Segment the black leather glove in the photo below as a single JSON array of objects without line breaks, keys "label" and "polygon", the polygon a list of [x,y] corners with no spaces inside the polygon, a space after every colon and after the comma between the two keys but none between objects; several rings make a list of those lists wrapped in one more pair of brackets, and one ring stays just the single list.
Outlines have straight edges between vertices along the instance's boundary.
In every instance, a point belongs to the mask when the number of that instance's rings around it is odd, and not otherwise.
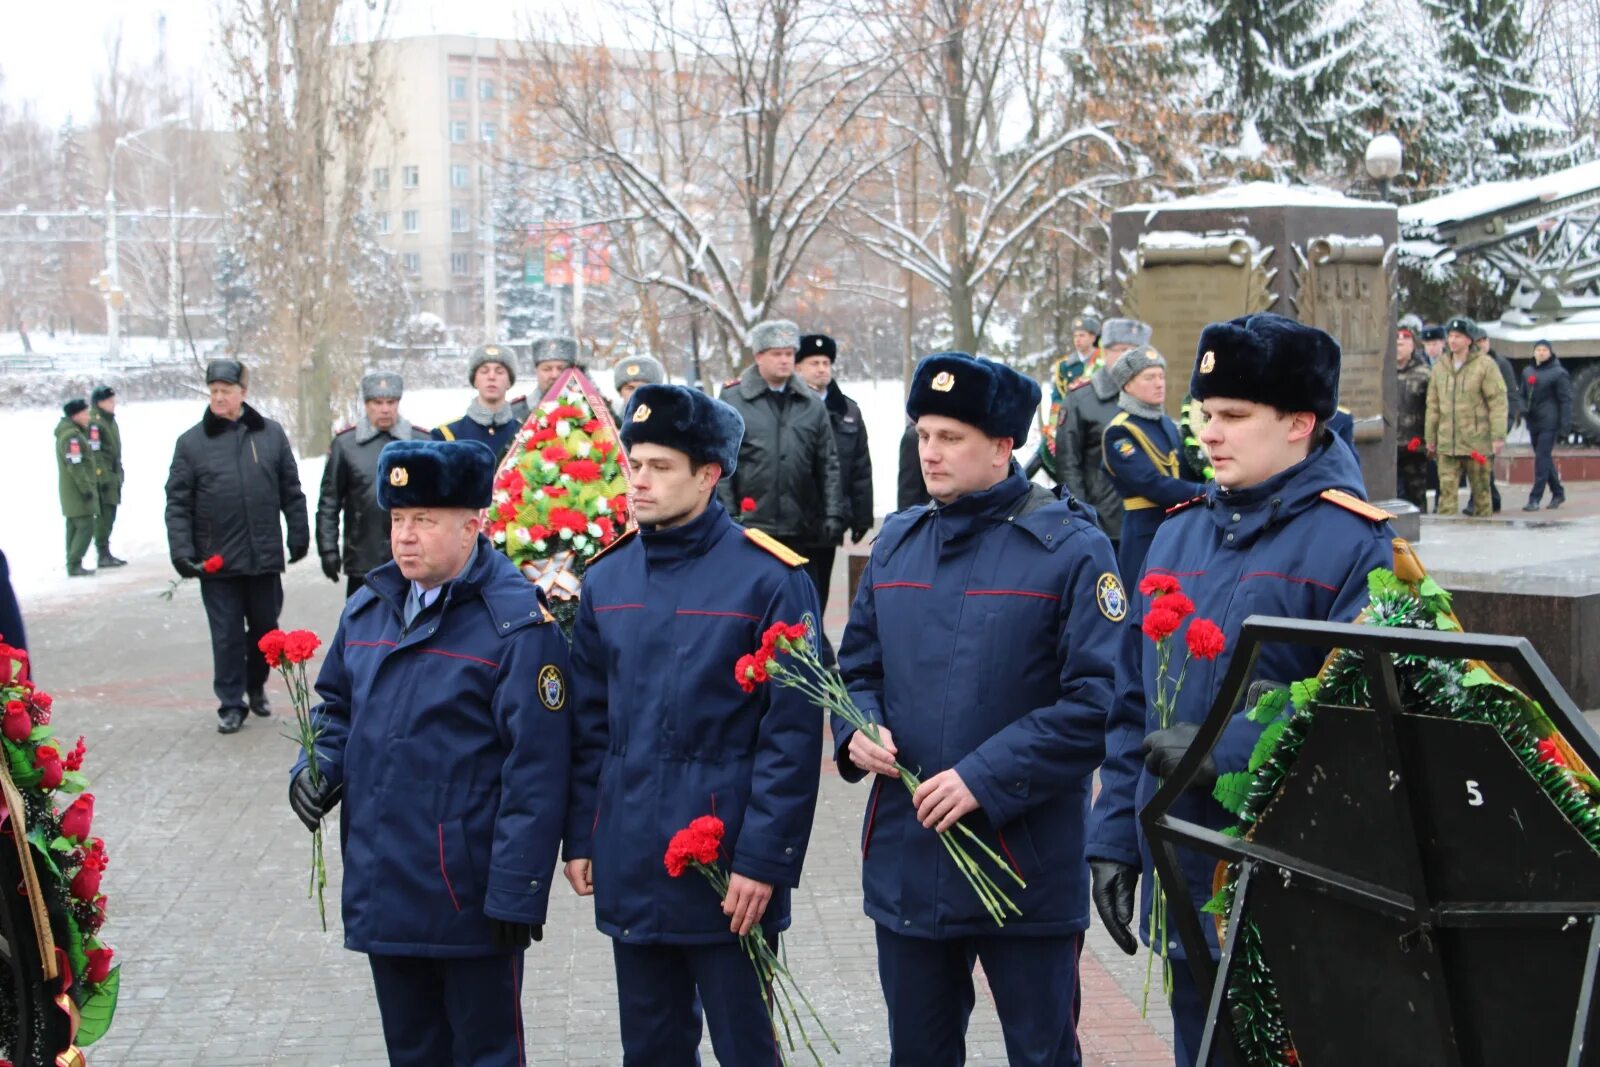
[{"label": "black leather glove", "polygon": [[[1166,729],[1154,731],[1145,738],[1141,746],[1146,768],[1152,774],[1161,778],[1170,777],[1184,756],[1199,731],[1199,726],[1191,723],[1180,723]],[[1215,764],[1209,752],[1202,762],[1194,780],[1190,782],[1188,788],[1209,790],[1218,777]]]},{"label": "black leather glove", "polygon": [[869,524],[852,528],[851,532],[851,536],[853,543],[858,545],[862,543],[873,526]]},{"label": "black leather glove", "polygon": [[1138,941],[1131,928],[1134,912],[1135,889],[1139,873],[1138,867],[1115,861],[1090,859],[1092,898],[1102,923],[1119,948],[1128,955],[1137,955]]},{"label": "black leather glove", "polygon": [[338,790],[324,777],[318,785],[313,785],[309,768],[304,768],[292,780],[289,791],[289,802],[292,809],[309,831],[315,832],[320,825],[322,819],[337,801]]},{"label": "black leather glove", "polygon": [[534,925],[507,921],[489,917],[488,921],[493,945],[497,948],[520,950],[528,948],[531,942],[542,941],[542,925]]},{"label": "black leather glove", "polygon": [[183,578],[201,578],[204,574],[203,565],[198,559],[188,558],[173,558],[172,563],[177,573]]},{"label": "black leather glove", "polygon": [[321,563],[323,572],[328,579],[335,582],[339,581],[341,561],[337,554],[329,554],[321,556]]},{"label": "black leather glove", "polygon": [[823,532],[823,542],[827,545],[834,545],[841,542],[846,525],[843,519],[829,518],[825,520]]},{"label": "black leather glove", "polygon": [[309,551],[309,545],[297,547],[290,546],[288,560],[291,564],[296,563],[305,558]]}]

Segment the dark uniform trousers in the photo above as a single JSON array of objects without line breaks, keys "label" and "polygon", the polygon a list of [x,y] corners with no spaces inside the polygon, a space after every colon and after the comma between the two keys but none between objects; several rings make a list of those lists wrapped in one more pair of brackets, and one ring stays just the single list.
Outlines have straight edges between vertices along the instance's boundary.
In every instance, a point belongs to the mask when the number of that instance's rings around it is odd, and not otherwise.
[{"label": "dark uniform trousers", "polygon": [[[981,962],[1000,1018],[1009,1067],[1077,1067],[1082,1063],[1075,1030],[1082,1006],[1077,966],[1082,945],[1082,934],[1053,937],[978,936],[935,940],[901,935],[876,924],[880,979],[887,1002],[892,1052],[890,1067],[959,1067],[966,1063],[965,1036],[975,997],[972,974],[975,962]],[[1071,1018],[1063,1016],[1056,992],[1071,988]]]},{"label": "dark uniform trousers", "polygon": [[103,488],[99,490],[98,514],[94,522],[94,541],[99,554],[104,557],[110,555],[109,540],[114,527],[118,506],[107,501],[108,493]]},{"label": "dark uniform trousers", "polygon": [[246,707],[245,695],[263,690],[270,671],[258,646],[261,637],[277,626],[283,598],[280,574],[228,577],[207,577],[200,580],[202,601],[207,614],[213,654],[214,692],[221,708]]},{"label": "dark uniform trousers", "polygon": [[390,1063],[396,1067],[521,1067],[527,1063],[520,1005],[524,964],[523,952],[478,957],[436,958],[369,955]]},{"label": "dark uniform trousers", "polygon": [[1537,503],[1542,499],[1545,490],[1548,485],[1554,500],[1564,501],[1565,497],[1564,485],[1561,481],[1553,456],[1553,452],[1558,434],[1554,431],[1543,431],[1532,435],[1532,440],[1535,456],[1534,482],[1530,492],[1530,501]]},{"label": "dark uniform trousers", "polygon": [[752,961],[736,941],[709,945],[631,945],[613,937],[615,968],[617,977],[624,1067],[697,1067],[702,1028],[702,995],[714,1005],[705,1016],[717,1061],[735,1067],[781,1063],[768,1012]]}]

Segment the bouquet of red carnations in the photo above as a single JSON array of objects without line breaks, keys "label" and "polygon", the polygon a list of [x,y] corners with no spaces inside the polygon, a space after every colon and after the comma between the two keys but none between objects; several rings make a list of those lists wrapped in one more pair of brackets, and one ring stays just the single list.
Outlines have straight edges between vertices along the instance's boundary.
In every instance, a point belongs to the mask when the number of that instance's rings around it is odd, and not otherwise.
[{"label": "bouquet of red carnations", "polygon": [[[298,630],[290,632],[274,629],[260,638],[259,647],[269,666],[279,669],[289,690],[295,721],[295,731],[288,735],[299,743],[306,756],[312,785],[320,788],[322,777],[315,746],[323,728],[311,716],[310,688],[307,677],[306,664],[320,645],[320,640],[312,631]],[[315,893],[323,932],[327,930],[324,894],[326,879],[322,834],[320,826],[313,832],[313,853],[308,888],[308,897]]]}]

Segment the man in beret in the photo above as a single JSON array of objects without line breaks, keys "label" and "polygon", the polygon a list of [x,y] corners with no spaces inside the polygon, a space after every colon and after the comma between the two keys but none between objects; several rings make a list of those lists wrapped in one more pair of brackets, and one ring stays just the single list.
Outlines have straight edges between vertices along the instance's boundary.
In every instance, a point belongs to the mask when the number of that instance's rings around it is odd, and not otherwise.
[{"label": "man in beret", "polygon": [[[364,410],[355,424],[336,433],[324,467],[316,518],[316,537],[323,573],[337,583],[342,566],[347,578],[347,598],[362,586],[365,574],[391,559],[389,513],[378,506],[375,479],[379,454],[389,442],[430,439],[428,431],[415,428],[398,413],[404,387],[402,375],[392,371],[366,373],[359,386]],[[341,516],[343,525],[342,553],[340,536]]]},{"label": "man in beret", "polygon": [[[769,683],[747,690],[735,681],[734,664],[761,645],[765,631],[777,623],[820,625],[819,604],[802,557],[759,530],[736,526],[713,491],[738,469],[743,420],[731,406],[685,386],[647,384],[633,392],[619,429],[632,469],[633,506],[640,525],[589,561],[573,635],[574,727],[572,788],[565,834],[566,877],[579,896],[593,895],[597,927],[613,941],[624,1067],[687,1067],[698,1062],[703,1010],[717,1059],[723,1064],[774,1064],[780,1059],[759,979],[738,939],[759,925],[771,945],[790,922],[790,893],[799,883],[813,818],[819,781],[819,711],[801,692]],[[725,825],[721,851],[730,877],[724,902],[697,874],[671,878],[662,860],[673,834],[701,816],[717,816]]]},{"label": "man in beret", "polygon": [[63,403],[63,416],[54,431],[60,505],[66,524],[66,570],[70,577],[93,576],[96,572],[83,568],[83,559],[93,538],[99,507],[98,487],[103,459],[91,443],[88,433],[91,423],[88,401],[80,397]]},{"label": "man in beret", "polygon": [[1070,390],[1056,430],[1057,470],[1061,484],[1075,497],[1091,507],[1114,546],[1119,542],[1124,515],[1120,495],[1113,484],[1101,453],[1105,429],[1120,411],[1116,401],[1121,390],[1109,373],[1123,353],[1148,345],[1153,331],[1148,325],[1135,319],[1108,319],[1100,329],[1101,366],[1088,377],[1088,387]]},{"label": "man in beret", "polygon": [[664,384],[666,380],[665,369],[660,362],[648,355],[627,356],[618,361],[613,368],[613,383],[622,404],[612,411],[613,418],[620,423],[623,410],[635,389],[646,384]]},{"label": "man in beret", "polygon": [[[1158,779],[1171,776],[1209,710],[1250,614],[1350,623],[1366,603],[1370,570],[1392,566],[1392,533],[1385,513],[1365,502],[1357,456],[1327,431],[1338,400],[1340,348],[1327,333],[1274,314],[1257,314],[1207,326],[1200,338],[1188,393],[1201,402],[1206,421],[1199,438],[1208,450],[1217,476],[1201,496],[1168,512],[1146,556],[1143,580],[1135,590],[1117,667],[1118,691],[1106,724],[1106,754],[1088,844],[1095,907],[1115,942],[1131,956],[1138,948],[1131,929],[1136,883],[1145,880],[1143,936],[1149,941],[1150,851],[1135,817],[1153,795]],[[1227,647],[1216,659],[1191,659],[1165,729],[1153,704],[1162,662],[1156,643],[1140,631],[1155,598],[1166,594],[1158,583],[1177,583],[1194,606],[1184,625],[1208,618],[1223,630]],[[1234,821],[1210,793],[1218,774],[1244,770],[1262,729],[1238,708],[1191,789],[1173,810],[1175,816],[1219,831]],[[1193,1067],[1203,1028],[1209,991],[1198,988],[1170,922],[1165,954],[1172,962],[1175,1065]],[[1260,684],[1286,685],[1316,673],[1329,650],[1286,644],[1262,646],[1251,678]],[[1214,858],[1180,852],[1196,910],[1210,899]],[[1217,953],[1213,923],[1201,915],[1213,958]],[[1180,627],[1170,640],[1186,641]]]},{"label": "man in beret", "polygon": [[[790,321],[774,320],[758,324],[750,333],[753,363],[722,395],[722,399],[739,413],[745,423],[737,470],[719,483],[716,491],[725,509],[742,525],[760,530],[785,543],[806,548],[839,544],[849,523],[849,511],[841,478],[836,442],[828,412],[816,395],[794,376],[795,358],[801,342],[798,328]],[[816,558],[810,558],[805,567],[820,591],[827,584]]]},{"label": "man in beret", "polygon": [[532,346],[531,357],[535,367],[536,383],[536,401],[542,401],[562,372],[577,365],[578,345],[576,339],[568,336],[550,336],[535,341]]},{"label": "man in beret", "polygon": [[1459,512],[1458,487],[1463,471],[1472,491],[1471,514],[1480,518],[1493,514],[1489,466],[1503,449],[1508,413],[1505,382],[1493,360],[1475,350],[1474,340],[1479,328],[1473,320],[1458,316],[1448,321],[1446,341],[1450,354],[1434,364],[1427,394],[1424,439],[1428,454],[1438,459],[1439,489],[1436,513],[1451,516]]},{"label": "man in beret", "polygon": [[98,514],[95,527],[95,543],[97,551],[97,569],[121,567],[127,564],[111,552],[110,541],[124,481],[120,429],[115,416],[117,401],[115,390],[110,385],[99,385],[91,393],[90,425],[88,429],[91,445],[100,454],[98,489]]},{"label": "man in beret", "polygon": [[[1092,777],[1103,751],[1105,710],[1113,695],[1115,654],[1128,605],[1109,543],[1086,507],[1027,481],[1012,452],[1026,436],[1042,393],[1036,383],[1002,364],[955,351],[926,356],[916,367],[905,410],[916,423],[922,471],[933,502],[888,517],[874,543],[840,648],[839,667],[857,707],[880,725],[880,745],[842,721],[834,721],[834,754],[840,774],[849,783],[873,775],[862,840],[865,911],[876,923],[879,975],[887,1004],[892,1063],[950,1067],[965,1063],[965,1031],[974,1000],[972,965],[980,960],[1000,1017],[1009,1064],[1048,1067],[1077,1065],[1078,956],[1090,913],[1082,845]],[[939,841],[959,820],[1013,867],[1026,889],[992,871],[1021,913],[998,926]],[[897,781],[896,761],[924,776],[914,796]]]},{"label": "man in beret", "polygon": [[516,380],[513,351],[507,346],[492,344],[478,347],[469,360],[469,382],[477,392],[462,418],[431,430],[431,438],[444,441],[473,440],[482,442],[494,452],[497,463],[505,454],[530,411],[525,397],[507,399],[508,393]]},{"label": "man in beret", "polygon": [[264,689],[270,670],[259,648],[260,637],[277,626],[283,600],[281,576],[285,568],[283,519],[287,524],[288,564],[306,557],[310,547],[310,530],[297,462],[284,428],[246,403],[247,369],[235,359],[216,359],[205,367],[210,402],[200,422],[178,437],[166,485],[166,522],[171,562],[180,576],[198,578],[210,630],[219,733],[234,733],[244,724],[247,709],[260,717],[271,713]]},{"label": "man in beret", "polygon": [[[821,400],[831,422],[839,467],[840,483],[846,499],[849,533],[857,545],[864,540],[875,522],[871,460],[865,421],[858,403],[843,393],[834,377],[838,343],[827,334],[802,334],[795,364],[796,375]],[[815,565],[810,571],[818,581],[819,601],[826,612],[836,549],[843,539],[842,534],[839,540],[829,544],[797,545],[797,549],[812,558]]]},{"label": "man in beret", "polygon": [[538,590],[483,536],[480,510],[491,501],[494,453],[483,443],[404,440],[385,445],[376,467],[378,505],[390,513],[393,559],[368,573],[363,588],[348,599],[316,680],[317,773],[302,754],[290,774],[291,809],[310,830],[341,800],[344,947],[369,956],[390,1063],[404,1067],[473,1064],[516,1066],[525,1062],[521,1001],[524,951],[542,936],[568,788],[570,724],[567,647]]}]

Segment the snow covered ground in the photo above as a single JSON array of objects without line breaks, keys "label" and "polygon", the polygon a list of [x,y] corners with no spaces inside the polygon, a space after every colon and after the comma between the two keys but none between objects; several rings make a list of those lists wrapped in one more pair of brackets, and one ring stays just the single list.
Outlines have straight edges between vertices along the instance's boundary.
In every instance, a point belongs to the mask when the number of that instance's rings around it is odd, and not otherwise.
[{"label": "snow covered ground", "polygon": [[[63,555],[64,526],[60,515],[56,465],[53,456],[53,430],[60,418],[59,407],[6,410],[0,417],[0,455],[4,455],[11,506],[0,532],[0,548],[7,556],[15,586],[26,611],[29,603],[89,592],[103,579],[66,579]],[[142,562],[167,559],[164,485],[176,437],[199,420],[205,405],[198,398],[149,402],[125,402],[118,409],[127,479],[112,541],[113,552],[124,558]],[[846,392],[861,404],[868,429],[873,462],[875,510],[880,516],[895,509],[898,447],[904,424],[902,384],[897,380],[845,384]],[[429,426],[458,418],[470,398],[467,389],[424,389],[407,393],[401,409],[415,424]],[[301,479],[313,514],[324,461],[319,457],[300,462]],[[139,569],[153,594],[172,576],[167,569],[161,585],[151,585],[147,570]],[[93,549],[85,563],[94,565]]]}]

